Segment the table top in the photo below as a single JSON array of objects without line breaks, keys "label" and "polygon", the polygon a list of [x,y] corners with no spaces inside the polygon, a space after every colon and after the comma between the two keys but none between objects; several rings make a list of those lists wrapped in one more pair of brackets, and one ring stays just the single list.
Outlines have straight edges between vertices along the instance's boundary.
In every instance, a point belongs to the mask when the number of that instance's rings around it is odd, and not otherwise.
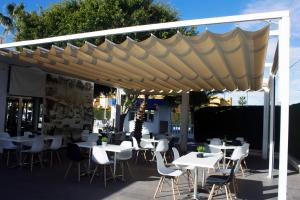
[{"label": "table top", "polygon": [[18,143],[21,143],[34,141],[35,138],[30,138],[23,136],[17,136],[13,137],[1,137],[0,140],[10,141]]},{"label": "table top", "polygon": [[239,147],[241,146],[227,145],[222,145],[224,144],[220,145],[215,145],[209,144],[210,147],[212,147],[223,150],[226,149],[234,149],[238,147]]},{"label": "table top", "polygon": [[95,146],[99,146],[104,148],[105,150],[106,151],[120,153],[120,152],[128,150],[133,149],[133,147],[126,147],[118,145],[111,144],[107,144],[106,146],[101,145],[97,145],[96,142],[77,142],[79,143],[75,143],[80,147],[83,148],[87,148],[91,149]]},{"label": "table top", "polygon": [[208,153],[204,153],[204,158],[198,158],[197,156],[198,152],[191,152],[173,161],[172,163],[178,166],[191,166],[203,168],[214,168],[214,167],[219,160],[223,157],[222,154]]}]

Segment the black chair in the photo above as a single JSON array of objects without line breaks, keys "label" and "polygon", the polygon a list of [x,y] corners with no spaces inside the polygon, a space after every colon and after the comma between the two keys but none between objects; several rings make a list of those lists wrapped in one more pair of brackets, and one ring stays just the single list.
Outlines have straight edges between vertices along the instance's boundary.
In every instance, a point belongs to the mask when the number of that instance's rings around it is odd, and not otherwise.
[{"label": "black chair", "polygon": [[67,149],[67,157],[69,158],[70,162],[70,163],[65,174],[64,178],[66,178],[73,164],[77,164],[78,170],[78,180],[80,183],[81,169],[81,162],[87,159],[87,158],[83,156],[80,150],[79,146],[73,143],[72,144],[68,144]]},{"label": "black chair", "polygon": [[211,200],[213,196],[216,189],[221,189],[223,186],[225,189],[226,195],[226,199],[228,200],[229,198],[232,199],[232,197],[229,186],[232,181],[234,177],[234,172],[237,162],[238,161],[234,161],[233,165],[230,171],[230,174],[228,175],[212,175],[208,177],[207,176],[206,183],[208,186],[212,186],[212,188],[209,195],[208,200]]}]

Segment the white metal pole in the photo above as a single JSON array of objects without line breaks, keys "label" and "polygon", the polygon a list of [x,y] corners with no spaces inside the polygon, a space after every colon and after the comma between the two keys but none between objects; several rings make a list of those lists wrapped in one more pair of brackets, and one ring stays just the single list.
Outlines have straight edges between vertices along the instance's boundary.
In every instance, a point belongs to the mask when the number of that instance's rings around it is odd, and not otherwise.
[{"label": "white metal pole", "polygon": [[[91,32],[73,34],[53,37],[40,39],[31,40],[15,42],[10,43],[0,44],[0,49],[5,48],[33,45],[57,42],[74,40],[88,38],[99,37],[103,37],[111,35],[124,34],[135,32],[141,32],[168,29],[183,27],[216,24],[231,23],[240,22],[261,20],[270,19],[278,19],[283,16],[288,15],[288,11],[277,11],[275,12],[271,12],[250,14],[230,16],[199,19],[191,20],[187,20],[171,22],[143,25],[112,29],[107,30],[103,30]],[[272,31],[270,35],[278,33]]]},{"label": "white metal pole", "polygon": [[280,137],[279,168],[278,199],[282,200],[286,200],[287,190],[287,176],[288,154],[289,118],[289,62],[290,40],[289,42],[290,36],[290,20],[289,16],[284,16],[279,22],[279,33],[280,31],[279,40],[279,98],[281,103],[280,126]]},{"label": "white metal pole", "polygon": [[264,94],[264,105],[263,122],[263,131],[262,153],[262,157],[263,159],[267,159],[268,151],[268,140],[269,122],[269,90],[267,89],[265,89]]},{"label": "white metal pole", "polygon": [[270,130],[269,139],[269,166],[268,177],[273,180],[274,159],[274,129],[275,111],[275,80],[273,75],[271,75],[270,80],[270,101],[270,125],[269,132]]}]

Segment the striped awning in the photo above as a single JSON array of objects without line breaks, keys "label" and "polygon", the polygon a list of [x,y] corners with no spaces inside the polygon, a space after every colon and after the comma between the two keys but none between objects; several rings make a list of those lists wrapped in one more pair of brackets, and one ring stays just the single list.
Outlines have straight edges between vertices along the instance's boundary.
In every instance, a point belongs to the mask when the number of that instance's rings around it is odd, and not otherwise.
[{"label": "striped awning", "polygon": [[259,90],[262,86],[265,60],[269,35],[269,25],[257,31],[251,32],[236,28],[229,32],[222,34],[218,34],[207,31],[195,36],[187,36],[183,35],[179,32],[169,39],[160,39],[152,35],[144,41],[138,42],[128,37],[122,44],[116,44],[106,39],[99,47],[86,41],[83,46],[79,47],[69,44],[64,49],[53,45],[50,49],[38,48],[34,51],[25,48],[20,52],[6,52],[2,51],[0,55],[36,65],[46,71],[64,74],[77,77],[102,84],[145,92],[160,93],[178,92],[183,91],[216,90]]}]

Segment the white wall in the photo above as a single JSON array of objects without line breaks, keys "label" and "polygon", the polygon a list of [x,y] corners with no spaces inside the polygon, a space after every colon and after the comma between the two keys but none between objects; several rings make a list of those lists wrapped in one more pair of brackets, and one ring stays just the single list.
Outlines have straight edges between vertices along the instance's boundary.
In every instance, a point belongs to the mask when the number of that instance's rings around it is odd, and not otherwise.
[{"label": "white wall", "polygon": [[5,117],[6,105],[7,86],[8,72],[8,65],[3,63],[0,63],[0,132],[3,132],[4,130]]},{"label": "white wall", "polygon": [[[169,126],[171,122],[171,108],[167,106],[159,106],[157,110],[156,110],[154,114],[154,118],[152,122],[144,122],[143,127],[142,133],[145,134],[146,134],[150,132],[154,133],[159,133],[159,129],[160,121],[168,121]],[[124,131],[129,132],[135,131],[134,130],[135,120],[128,121],[129,114],[128,114],[125,119],[124,124]],[[169,130],[169,127],[168,128]]]}]

